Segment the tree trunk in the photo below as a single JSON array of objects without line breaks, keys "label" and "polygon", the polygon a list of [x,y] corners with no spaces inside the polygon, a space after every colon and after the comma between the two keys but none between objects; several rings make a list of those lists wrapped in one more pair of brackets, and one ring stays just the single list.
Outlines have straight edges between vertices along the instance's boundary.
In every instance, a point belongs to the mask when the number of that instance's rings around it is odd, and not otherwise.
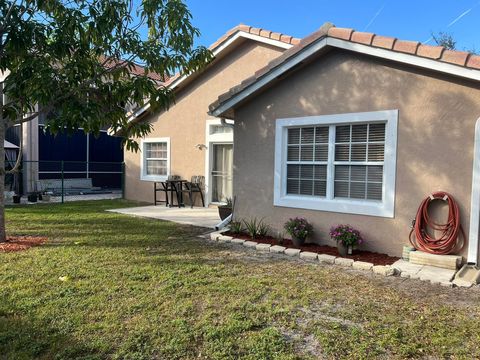
[{"label": "tree trunk", "polygon": [[3,91],[3,82],[0,85],[0,243],[6,241],[5,220],[5,201],[4,197],[5,183],[5,151],[4,144],[6,127],[5,124],[5,120],[3,117],[3,98],[4,100]]}]

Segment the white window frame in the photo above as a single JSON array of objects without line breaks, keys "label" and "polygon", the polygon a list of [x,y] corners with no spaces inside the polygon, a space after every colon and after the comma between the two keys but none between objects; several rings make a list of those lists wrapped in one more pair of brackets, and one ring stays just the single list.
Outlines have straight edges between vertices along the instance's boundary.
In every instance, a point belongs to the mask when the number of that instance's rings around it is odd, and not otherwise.
[{"label": "white window frame", "polygon": [[[396,165],[398,110],[381,111],[327,115],[280,119],[276,119],[275,148],[274,191],[274,206],[326,211],[342,213],[366,215],[393,218],[394,212]],[[335,127],[339,125],[366,123],[382,123],[386,123],[385,134],[384,166],[382,186],[382,201],[355,199],[334,198],[334,183]],[[286,169],[288,129],[292,127],[315,126],[329,125],[329,143],[327,173],[327,197],[319,197],[307,195],[286,194]],[[368,162],[363,162],[359,164],[368,164]]]},{"label": "white window frame", "polygon": [[[170,137],[162,137],[160,138],[150,138],[141,140],[141,148],[140,171],[140,175],[141,180],[148,181],[163,181],[167,180],[170,173],[170,163],[171,155],[170,148],[171,150],[170,143]],[[145,148],[145,144],[150,143],[159,143],[164,142],[167,144],[167,175],[146,175],[146,161],[145,155],[146,153]]]}]

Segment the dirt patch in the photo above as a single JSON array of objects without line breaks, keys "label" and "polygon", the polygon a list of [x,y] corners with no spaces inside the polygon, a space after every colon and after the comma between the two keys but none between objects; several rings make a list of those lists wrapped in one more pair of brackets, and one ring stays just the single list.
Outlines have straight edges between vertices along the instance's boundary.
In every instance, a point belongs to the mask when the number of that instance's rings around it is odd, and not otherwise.
[{"label": "dirt patch", "polygon": [[7,241],[0,244],[0,253],[5,252],[13,252],[26,250],[34,246],[39,246],[47,241],[47,237],[33,236],[7,236]]},{"label": "dirt patch", "polygon": [[[278,240],[272,237],[261,237],[254,240],[259,243],[263,243],[273,245],[279,245],[291,248],[296,248],[305,251],[331,255],[338,257],[340,257],[337,248],[332,246],[309,243],[299,247],[294,246],[291,240],[284,239],[280,244]],[[362,250],[354,250],[354,254],[345,257],[357,261],[361,261],[373,263],[375,265],[390,265],[394,263],[400,258],[394,257],[379,253]],[[226,231],[225,235],[227,235],[246,240],[252,240],[250,236],[245,234],[234,234]]]}]

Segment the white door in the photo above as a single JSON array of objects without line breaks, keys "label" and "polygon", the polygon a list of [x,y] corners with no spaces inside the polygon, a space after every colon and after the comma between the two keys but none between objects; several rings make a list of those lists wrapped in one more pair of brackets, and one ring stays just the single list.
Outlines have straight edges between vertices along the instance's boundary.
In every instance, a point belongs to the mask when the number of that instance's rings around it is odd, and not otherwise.
[{"label": "white door", "polygon": [[214,142],[213,146],[211,178],[212,180],[212,191],[211,202],[225,202],[227,198],[232,198],[232,186],[233,164],[233,144],[215,144]]}]

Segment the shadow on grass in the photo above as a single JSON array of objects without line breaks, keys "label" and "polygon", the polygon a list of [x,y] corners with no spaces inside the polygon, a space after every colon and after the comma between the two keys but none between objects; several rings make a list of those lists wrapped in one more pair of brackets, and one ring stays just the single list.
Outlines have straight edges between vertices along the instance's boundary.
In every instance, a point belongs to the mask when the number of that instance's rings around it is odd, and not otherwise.
[{"label": "shadow on grass", "polygon": [[15,354],[17,359],[36,359],[40,358],[57,359],[68,359],[79,358],[98,359],[102,358],[101,352],[90,345],[81,343],[47,323],[39,321],[19,315],[12,304],[3,304],[2,306],[9,309],[10,313],[5,313],[0,310],[0,359],[11,359],[8,354]]}]

